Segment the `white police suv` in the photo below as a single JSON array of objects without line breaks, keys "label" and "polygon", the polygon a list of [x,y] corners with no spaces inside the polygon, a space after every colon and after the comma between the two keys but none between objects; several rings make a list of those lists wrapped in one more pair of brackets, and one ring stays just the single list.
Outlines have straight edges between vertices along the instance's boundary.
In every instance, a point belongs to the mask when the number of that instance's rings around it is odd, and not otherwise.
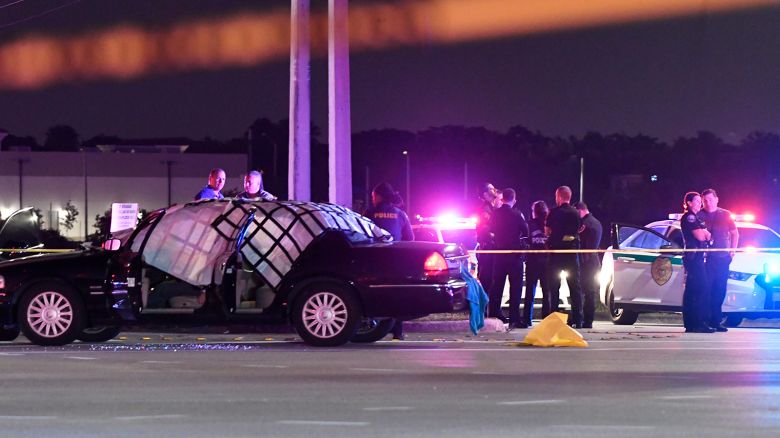
[{"label": "white police suv", "polygon": [[[683,244],[678,215],[670,215],[668,220],[653,222],[643,227],[620,224],[611,224],[612,245],[604,255],[600,277],[600,299],[609,310],[614,324],[631,326],[642,312],[681,312],[684,278],[681,253],[654,251],[683,248]],[[730,326],[737,326],[746,318],[780,318],[780,253],[761,251],[767,248],[780,248],[780,235],[769,227],[753,223],[753,215],[735,215],[735,220],[739,233],[739,246],[746,252],[737,252],[730,266],[726,297],[723,304],[724,322]]]}]

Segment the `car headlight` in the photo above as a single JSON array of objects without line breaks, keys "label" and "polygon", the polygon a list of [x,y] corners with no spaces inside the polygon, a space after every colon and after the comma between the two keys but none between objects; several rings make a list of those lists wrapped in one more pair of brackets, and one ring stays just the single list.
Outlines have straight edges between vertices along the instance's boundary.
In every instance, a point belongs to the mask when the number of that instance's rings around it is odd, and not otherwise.
[{"label": "car headlight", "polygon": [[753,274],[734,271],[729,271],[728,278],[731,279],[739,281],[747,281]]},{"label": "car headlight", "polygon": [[780,264],[774,262],[764,263],[764,274],[766,283],[770,283],[776,280],[780,279]]}]

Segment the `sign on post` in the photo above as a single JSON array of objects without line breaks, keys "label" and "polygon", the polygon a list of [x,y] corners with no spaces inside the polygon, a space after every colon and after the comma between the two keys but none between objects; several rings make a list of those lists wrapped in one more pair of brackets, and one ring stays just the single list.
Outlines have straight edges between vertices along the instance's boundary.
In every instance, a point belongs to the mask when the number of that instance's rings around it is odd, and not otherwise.
[{"label": "sign on post", "polygon": [[110,232],[114,232],[135,227],[137,223],[138,213],[138,203],[112,203],[112,210]]}]

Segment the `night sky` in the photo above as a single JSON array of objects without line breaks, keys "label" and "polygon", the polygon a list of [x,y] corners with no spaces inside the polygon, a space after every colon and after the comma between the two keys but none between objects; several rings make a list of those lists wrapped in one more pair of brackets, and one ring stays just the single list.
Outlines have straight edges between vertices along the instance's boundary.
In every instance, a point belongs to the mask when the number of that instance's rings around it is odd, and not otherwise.
[{"label": "night sky", "polygon": [[[588,131],[642,133],[669,140],[707,129],[734,143],[753,130],[780,132],[780,25],[780,6],[678,18],[450,44],[423,42],[409,46],[357,52],[351,58],[352,131],[382,128],[417,130],[444,125],[482,126],[501,131],[518,124],[551,135],[580,135]],[[198,139],[207,136],[220,139],[240,137],[255,118],[283,119],[288,115],[289,60],[284,57],[258,66],[155,74],[124,81],[113,79],[60,83],[33,90],[0,90],[0,127],[16,135],[33,135],[42,143],[46,128],[59,124],[72,124],[85,140],[100,133],[128,138],[185,136]],[[71,4],[66,0],[30,0],[0,9],[0,31],[0,46],[28,35],[72,36],[125,23],[156,30],[182,21],[290,6],[288,1],[226,0],[84,0]],[[327,125],[327,60],[315,57],[312,64],[312,121],[324,129]],[[60,5],[68,5],[42,17],[14,25],[7,24]],[[319,11],[326,2],[314,0],[312,8]],[[374,2],[351,1],[352,6]],[[0,0],[0,8],[14,1]]]}]

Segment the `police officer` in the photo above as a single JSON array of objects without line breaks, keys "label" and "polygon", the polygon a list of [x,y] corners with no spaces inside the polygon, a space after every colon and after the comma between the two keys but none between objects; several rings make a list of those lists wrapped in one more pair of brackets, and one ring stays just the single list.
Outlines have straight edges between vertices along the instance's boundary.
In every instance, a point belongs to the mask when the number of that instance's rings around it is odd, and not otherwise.
[{"label": "police officer", "polygon": [[[542,318],[546,317],[550,312],[549,293],[547,277],[547,271],[548,255],[544,253],[531,253],[526,256],[526,274],[523,316],[523,323],[530,327],[532,323],[534,301],[537,282],[540,283],[542,294]],[[546,250],[547,238],[544,231],[544,224],[549,212],[547,205],[544,201],[538,200],[532,204],[531,211],[532,217],[528,224],[529,228],[530,250]]]},{"label": "police officer", "polygon": [[[711,333],[716,330],[706,324],[708,318],[707,293],[707,286],[705,266],[705,253],[700,251],[684,252],[683,263],[685,270],[685,285],[683,297],[683,314],[684,324],[687,333]],[[689,192],[685,194],[683,203],[684,213],[680,221],[684,245],[685,249],[701,249],[706,247],[711,235],[704,224],[697,216],[701,209],[702,203],[700,194],[696,192]]]},{"label": "police officer", "polygon": [[[373,220],[376,225],[390,233],[394,241],[409,241],[414,240],[414,236],[408,216],[405,212],[394,205],[402,203],[400,196],[388,182],[381,182],[372,190],[372,206],[366,211],[364,215]],[[397,320],[392,329],[393,339],[404,340],[402,320]]]},{"label": "police officer", "polygon": [[[595,303],[599,285],[598,276],[601,266],[601,261],[598,253],[580,253],[581,267],[581,283],[584,299],[583,324],[583,328],[592,328],[595,312]],[[594,250],[599,248],[602,235],[602,225],[589,211],[588,207],[584,202],[580,201],[576,205],[582,224],[579,232],[582,249],[587,249]]]},{"label": "police officer", "polygon": [[[528,326],[521,318],[519,311],[520,301],[522,297],[523,266],[524,254],[497,254],[494,260],[492,286],[489,303],[496,315],[501,315],[500,303],[503,292],[504,280],[508,275],[510,287],[509,306],[509,330],[516,328],[524,328]],[[512,208],[516,202],[516,191],[510,188],[502,190],[502,206],[494,212],[489,224],[490,230],[494,234],[495,250],[518,250],[527,249],[528,225],[522,213],[518,210]]]},{"label": "police officer", "polygon": [[221,191],[225,184],[226,180],[226,174],[224,170],[220,168],[212,168],[209,174],[208,184],[195,195],[194,200],[207,199],[223,199],[223,195]]},{"label": "police officer", "polygon": [[[499,198],[496,188],[490,183],[483,183],[479,189],[479,200],[480,204],[477,210],[477,215],[478,219],[476,227],[477,240],[480,250],[490,250],[494,249],[494,241],[489,225],[490,220],[496,208],[495,205]],[[478,270],[477,275],[480,282],[486,291],[490,292],[492,288],[493,262],[495,258],[496,254],[477,254]],[[500,296],[499,302],[493,303],[491,299],[488,311],[489,316],[499,318],[505,323],[507,322],[505,317],[500,313]]]},{"label": "police officer", "polygon": [[[720,332],[726,332],[727,328],[722,323],[722,305],[726,295],[729,267],[735,253],[731,251],[727,252],[707,252],[705,267],[707,278],[709,282],[709,311],[705,319],[708,325]],[[739,237],[739,233],[730,211],[718,207],[718,197],[715,189],[706,189],[701,194],[703,208],[697,215],[705,224],[712,237],[712,248],[737,248]]]},{"label": "police officer", "polygon": [[238,198],[251,199],[260,199],[268,201],[273,201],[278,198],[265,190],[264,191],[262,173],[256,170],[252,170],[245,175],[244,182],[244,191],[235,196]]},{"label": "police officer", "polygon": [[[555,198],[557,207],[550,212],[545,223],[545,232],[548,236],[548,247],[552,250],[578,250],[580,242],[578,233],[581,223],[579,213],[570,203],[572,192],[568,186],[561,186],[556,189]],[[570,324],[575,328],[583,328],[583,297],[580,285],[580,273],[579,258],[577,253],[551,253],[549,257],[548,279],[551,291],[550,296],[551,312],[557,312],[559,303],[560,275],[561,271],[565,271],[567,282],[570,292],[571,307]]]}]

